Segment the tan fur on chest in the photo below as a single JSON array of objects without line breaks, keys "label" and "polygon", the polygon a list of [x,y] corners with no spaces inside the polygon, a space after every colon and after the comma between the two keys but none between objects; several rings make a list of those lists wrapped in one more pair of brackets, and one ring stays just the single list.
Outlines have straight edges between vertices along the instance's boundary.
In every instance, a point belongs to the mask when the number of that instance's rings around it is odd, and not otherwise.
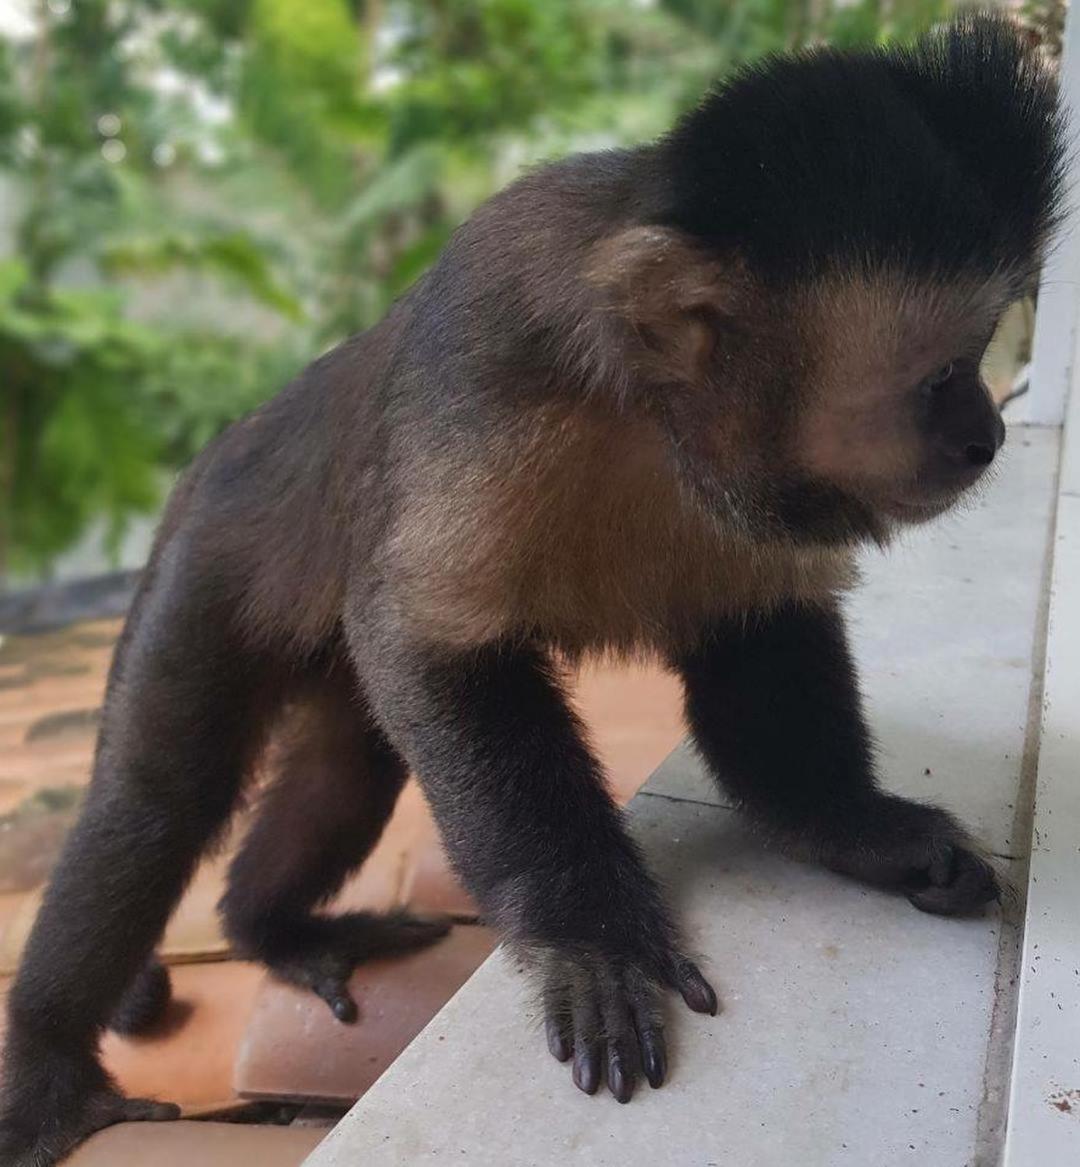
[{"label": "tan fur on chest", "polygon": [[709,621],[740,617],[788,599],[814,600],[851,585],[855,573],[846,552],[753,543],[728,532],[683,495],[670,467],[660,430],[647,421],[594,416],[581,406],[539,409],[479,465],[464,470],[449,458],[427,462],[425,491],[400,521],[390,548],[391,566],[408,625],[424,640],[462,647],[509,636],[539,636],[571,655],[597,651],[627,654],[691,643]]}]

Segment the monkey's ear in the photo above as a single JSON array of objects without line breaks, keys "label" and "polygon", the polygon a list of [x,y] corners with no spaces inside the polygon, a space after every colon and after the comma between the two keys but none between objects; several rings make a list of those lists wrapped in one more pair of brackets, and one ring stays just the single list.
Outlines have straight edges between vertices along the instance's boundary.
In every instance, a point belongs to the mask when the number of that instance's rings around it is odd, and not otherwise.
[{"label": "monkey's ear", "polygon": [[626,343],[640,350],[632,355],[642,367],[652,366],[664,376],[698,382],[704,374],[724,318],[735,314],[740,272],[737,262],[725,263],[680,231],[660,226],[634,226],[606,238],[594,247],[584,275],[588,284],[602,293],[606,312],[613,312],[629,329]]}]

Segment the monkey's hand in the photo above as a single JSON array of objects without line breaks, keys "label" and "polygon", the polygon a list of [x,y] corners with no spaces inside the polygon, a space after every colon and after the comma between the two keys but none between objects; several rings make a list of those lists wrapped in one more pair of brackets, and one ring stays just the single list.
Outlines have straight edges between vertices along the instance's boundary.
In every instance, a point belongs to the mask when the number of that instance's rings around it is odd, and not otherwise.
[{"label": "monkey's hand", "polygon": [[181,1114],[177,1105],[123,1097],[91,1054],[72,1054],[27,1043],[21,1052],[17,1034],[15,1042],[9,1042],[5,1058],[3,1088],[0,1097],[0,1163],[5,1167],[52,1167],[92,1133],[119,1122],[174,1120]]},{"label": "monkey's hand", "polygon": [[630,1101],[640,1071],[653,1088],[659,1087],[665,1078],[667,1063],[661,1004],[665,989],[677,990],[692,1011],[714,1015],[718,1008],[717,996],[694,963],[683,957],[674,958],[665,978],[653,976],[631,960],[606,956],[594,950],[567,948],[547,952],[541,959],[546,1036],[550,1052],[560,1063],[573,1059],[572,1074],[575,1085],[590,1096],[598,1090],[605,1062],[608,1088],[620,1104]]},{"label": "monkey's hand", "polygon": [[875,884],[896,886],[905,890],[911,903],[918,909],[934,914],[957,915],[969,913],[1000,897],[999,882],[990,864],[979,854],[966,831],[954,817],[941,808],[877,792],[860,806],[857,816],[841,816],[823,846],[822,861],[831,869]]}]

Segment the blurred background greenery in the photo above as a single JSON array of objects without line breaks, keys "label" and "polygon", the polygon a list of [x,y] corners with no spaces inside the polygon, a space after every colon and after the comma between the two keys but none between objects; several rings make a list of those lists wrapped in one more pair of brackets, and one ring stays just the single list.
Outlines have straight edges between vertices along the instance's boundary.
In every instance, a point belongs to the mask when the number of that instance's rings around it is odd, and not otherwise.
[{"label": "blurred background greenery", "polygon": [[[449,234],[476,204],[531,163],[574,150],[638,141],[657,135],[718,76],[761,53],[823,41],[852,46],[911,36],[948,13],[947,0],[2,0],[0,18],[0,587],[140,558],[150,520],[130,526],[137,515],[154,515],[174,474],[215,431],[269,395],[307,360],[345,335],[369,325],[431,263]],[[1058,42],[1064,0],[1016,4],[1052,52]]]}]

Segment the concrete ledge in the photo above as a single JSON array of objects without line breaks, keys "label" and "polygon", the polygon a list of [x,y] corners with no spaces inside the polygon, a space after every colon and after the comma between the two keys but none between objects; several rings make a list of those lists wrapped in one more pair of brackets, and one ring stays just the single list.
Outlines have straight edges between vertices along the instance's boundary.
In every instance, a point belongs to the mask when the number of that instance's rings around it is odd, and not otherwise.
[{"label": "concrete ledge", "polygon": [[1080,497],[1062,494],[1059,506],[1047,650],[1047,663],[1023,954],[1020,964],[1019,997],[1005,1167],[1080,1163],[1080,816]]},{"label": "concrete ledge", "polygon": [[[1000,1151],[1011,1040],[1011,989],[1018,951],[1019,900],[980,920],[950,921],[918,914],[900,897],[877,892],[765,851],[703,780],[690,753],[679,750],[632,804],[632,827],[671,893],[723,999],[723,1013],[710,1020],[671,1005],[672,1068],[669,1084],[656,1093],[642,1086],[630,1106],[576,1092],[566,1069],[547,1055],[524,979],[497,953],[478,971],[306,1162],[312,1167],[440,1162],[499,1165],[608,1164],[849,1167],[991,1163]],[[1017,428],[1010,433],[1009,456],[995,485],[971,512],[911,536],[907,546],[867,566],[868,583],[853,605],[857,655],[862,662],[888,786],[900,792],[943,800],[973,826],[1020,885],[1027,867],[1023,767],[1033,675],[1041,676],[1040,635],[1045,566],[1055,499],[1058,431]]]}]

